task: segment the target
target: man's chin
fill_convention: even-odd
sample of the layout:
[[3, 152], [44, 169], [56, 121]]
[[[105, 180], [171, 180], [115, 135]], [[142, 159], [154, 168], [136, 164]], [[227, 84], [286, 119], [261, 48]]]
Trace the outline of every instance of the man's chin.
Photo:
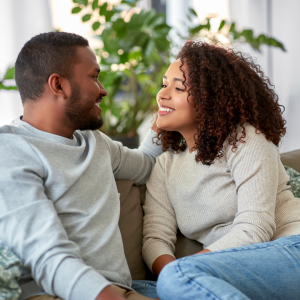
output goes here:
[[78, 129], [83, 131], [84, 130], [96, 130], [100, 129], [103, 125], [103, 121], [101, 117], [99, 117], [99, 118], [91, 120], [85, 123], [79, 124], [79, 128]]

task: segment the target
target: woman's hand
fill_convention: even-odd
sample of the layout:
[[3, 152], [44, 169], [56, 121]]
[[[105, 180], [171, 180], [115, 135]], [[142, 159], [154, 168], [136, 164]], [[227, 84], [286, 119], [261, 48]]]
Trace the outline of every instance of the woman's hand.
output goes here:
[[203, 249], [203, 250], [195, 254], [200, 254], [212, 252], [208, 249]]

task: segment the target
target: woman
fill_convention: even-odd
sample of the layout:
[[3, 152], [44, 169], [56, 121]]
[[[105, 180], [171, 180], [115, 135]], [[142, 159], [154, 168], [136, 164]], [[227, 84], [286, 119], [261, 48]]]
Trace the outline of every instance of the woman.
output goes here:
[[[156, 123], [159, 128], [158, 139], [163, 144], [164, 154], [159, 157], [147, 186], [144, 223], [143, 257], [148, 265], [159, 278], [157, 290], [160, 299], [300, 299], [300, 200], [294, 197], [286, 184], [289, 179], [280, 160], [278, 149], [279, 143], [286, 130], [281, 107], [278, 103], [278, 98], [259, 66], [239, 52], [203, 42], [188, 41], [180, 52], [176, 61], [171, 64], [164, 77], [161, 91], [157, 95], [159, 110]], [[203, 243], [205, 249], [198, 254], [174, 261], [174, 254], [177, 228], [187, 237]]]

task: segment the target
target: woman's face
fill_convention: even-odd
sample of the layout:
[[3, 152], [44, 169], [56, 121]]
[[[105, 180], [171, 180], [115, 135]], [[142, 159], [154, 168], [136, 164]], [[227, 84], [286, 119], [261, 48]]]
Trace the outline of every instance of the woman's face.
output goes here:
[[[183, 84], [184, 78], [183, 73], [180, 69], [181, 64], [181, 60], [177, 60], [171, 64], [163, 78], [163, 83], [162, 88], [157, 95], [157, 102], [159, 106], [158, 118], [156, 123], [158, 127], [168, 131], [178, 131], [184, 136], [195, 132], [196, 128], [196, 111], [187, 100], [188, 95], [187, 88]], [[183, 69], [187, 75], [187, 70], [185, 66], [183, 66]], [[188, 87], [188, 80], [186, 84]]]

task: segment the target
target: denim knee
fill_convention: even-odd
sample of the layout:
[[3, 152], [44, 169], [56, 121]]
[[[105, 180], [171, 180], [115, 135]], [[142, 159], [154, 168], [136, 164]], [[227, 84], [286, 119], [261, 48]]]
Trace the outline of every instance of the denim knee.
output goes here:
[[[157, 295], [159, 298], [161, 300], [177, 299], [178, 295], [178, 289], [180, 289], [180, 284], [181, 284], [179, 279], [180, 275], [178, 266], [178, 262], [177, 260], [170, 263], [163, 268], [159, 275], [157, 282]], [[176, 296], [177, 293], [177, 298]]]

